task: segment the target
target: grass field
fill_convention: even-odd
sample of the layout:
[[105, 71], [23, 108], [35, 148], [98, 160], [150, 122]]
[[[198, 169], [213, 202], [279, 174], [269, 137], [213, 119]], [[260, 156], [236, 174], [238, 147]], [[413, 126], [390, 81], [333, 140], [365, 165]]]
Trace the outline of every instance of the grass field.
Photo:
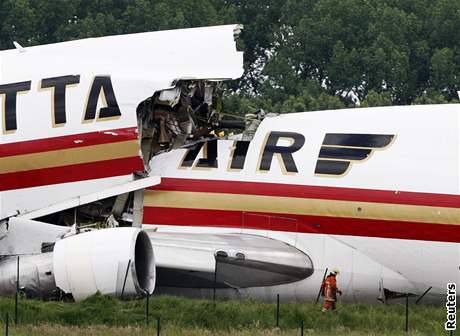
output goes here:
[[[172, 297], [151, 297], [149, 308], [150, 325], [146, 328], [145, 311], [145, 301], [140, 300], [130, 301], [122, 301], [108, 297], [96, 295], [81, 303], [47, 302], [21, 299], [19, 305], [19, 324], [16, 328], [10, 319], [10, 335], [57, 335], [61, 336], [76, 335], [156, 335], [156, 318], [160, 317], [161, 335], [237, 335], [241, 336], [258, 335], [300, 335], [300, 321], [304, 321], [305, 335], [407, 335], [404, 331], [405, 319], [405, 307], [401, 305], [378, 305], [340, 304], [338, 316], [320, 313], [320, 305], [295, 303], [281, 304], [280, 315], [280, 329], [275, 328], [275, 305], [251, 301], [219, 301], [215, 304], [209, 301], [185, 299]], [[448, 335], [443, 329], [445, 314], [445, 307], [421, 306], [411, 304], [409, 318], [410, 335]], [[0, 312], [2, 319], [0, 335], [4, 332], [4, 317], [7, 311], [12, 319], [14, 312], [14, 299], [0, 299]]]

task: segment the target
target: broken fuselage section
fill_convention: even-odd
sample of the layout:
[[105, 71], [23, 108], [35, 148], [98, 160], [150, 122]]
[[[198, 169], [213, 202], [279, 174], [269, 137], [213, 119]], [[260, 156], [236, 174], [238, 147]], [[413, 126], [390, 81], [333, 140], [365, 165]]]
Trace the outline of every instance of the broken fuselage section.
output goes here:
[[[237, 120], [223, 120], [225, 109], [222, 102], [223, 80], [239, 78], [243, 72], [243, 56], [236, 48], [235, 37], [240, 28], [236, 25], [125, 35], [82, 40], [26, 48], [21, 52], [10, 50], [0, 52], [0, 95], [4, 103], [1, 115], [3, 128], [0, 132], [0, 148], [8, 157], [5, 165], [0, 166], [0, 295], [12, 295], [16, 290], [18, 277], [21, 290], [27, 297], [54, 298], [69, 294], [78, 301], [99, 290], [103, 293], [118, 296], [151, 293], [155, 285], [155, 262], [150, 241], [155, 243], [154, 235], [149, 238], [137, 228], [142, 225], [143, 191], [148, 185], [132, 186], [149, 179], [149, 163], [152, 157], [171, 150], [224, 137], [223, 130], [241, 130], [245, 127], [244, 117]], [[294, 272], [287, 280], [273, 272], [273, 265], [248, 253], [250, 246], [241, 246], [237, 257], [219, 258], [219, 265], [244, 269], [257, 262], [260, 271], [271, 274], [263, 283], [280, 283], [309, 276], [312, 266], [293, 265]], [[207, 278], [217, 262], [213, 251], [207, 251], [210, 262], [202, 272]], [[127, 229], [96, 230], [121, 226], [134, 227]], [[21, 255], [19, 275], [17, 269], [17, 255]], [[42, 236], [33, 231], [31, 226], [47, 234]], [[221, 283], [236, 283], [224, 277]], [[160, 261], [163, 268], [168, 270], [168, 264]], [[82, 276], [93, 270], [93, 277]], [[248, 286], [253, 284], [244, 283], [237, 286]], [[169, 285], [163, 276], [163, 285]]]
[[[224, 135], [222, 131], [226, 125], [222, 120], [223, 105], [222, 100], [222, 82], [201, 80], [186, 80], [177, 82], [173, 88], [157, 92], [151, 97], [140, 104], [137, 109], [139, 135], [144, 163], [147, 171], [151, 158], [158, 153], [178, 148], [190, 144]], [[236, 128], [244, 128], [244, 122], [232, 124]]]

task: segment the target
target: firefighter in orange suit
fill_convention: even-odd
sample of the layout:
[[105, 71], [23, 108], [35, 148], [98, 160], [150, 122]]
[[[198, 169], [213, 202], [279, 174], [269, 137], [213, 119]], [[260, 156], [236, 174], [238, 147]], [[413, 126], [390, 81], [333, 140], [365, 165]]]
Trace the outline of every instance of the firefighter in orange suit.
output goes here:
[[321, 286], [321, 292], [324, 297], [324, 302], [322, 312], [326, 312], [327, 310], [331, 310], [336, 314], [336, 309], [337, 293], [342, 296], [342, 292], [338, 289], [337, 284], [336, 276], [340, 273], [337, 268], [333, 268], [328, 276], [324, 280]]

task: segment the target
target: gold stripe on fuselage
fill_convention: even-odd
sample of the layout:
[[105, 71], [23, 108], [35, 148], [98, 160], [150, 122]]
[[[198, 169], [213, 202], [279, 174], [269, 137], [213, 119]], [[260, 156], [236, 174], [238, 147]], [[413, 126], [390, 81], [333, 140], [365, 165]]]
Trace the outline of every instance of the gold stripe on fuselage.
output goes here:
[[145, 190], [144, 206], [220, 210], [252, 212], [261, 212], [283, 214], [322, 216], [399, 221], [419, 222], [460, 225], [460, 209], [443, 207], [396, 204], [317, 199], [271, 196], [217, 193], [175, 191]]
[[74, 148], [50, 151], [12, 156], [0, 158], [0, 174], [11, 173], [39, 169], [101, 161], [135, 156], [139, 154], [139, 145], [137, 140], [128, 140], [119, 142], [103, 144]]

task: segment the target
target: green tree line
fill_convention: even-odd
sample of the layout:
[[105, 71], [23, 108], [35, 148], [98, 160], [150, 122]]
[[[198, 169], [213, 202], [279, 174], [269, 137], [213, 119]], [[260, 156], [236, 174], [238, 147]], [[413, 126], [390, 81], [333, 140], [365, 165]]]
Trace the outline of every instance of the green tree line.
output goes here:
[[14, 40], [26, 46], [83, 38], [119, 34], [235, 23], [243, 24], [244, 28], [238, 42], [239, 48], [245, 52], [245, 73], [241, 79], [229, 83], [225, 102], [227, 111], [242, 114], [261, 108], [274, 112], [290, 112], [361, 106], [379, 106], [401, 104], [420, 104], [458, 102], [457, 92], [460, 88], [460, 1], [454, 0], [196, 0], [0, 0], [0, 49], [10, 49]]

